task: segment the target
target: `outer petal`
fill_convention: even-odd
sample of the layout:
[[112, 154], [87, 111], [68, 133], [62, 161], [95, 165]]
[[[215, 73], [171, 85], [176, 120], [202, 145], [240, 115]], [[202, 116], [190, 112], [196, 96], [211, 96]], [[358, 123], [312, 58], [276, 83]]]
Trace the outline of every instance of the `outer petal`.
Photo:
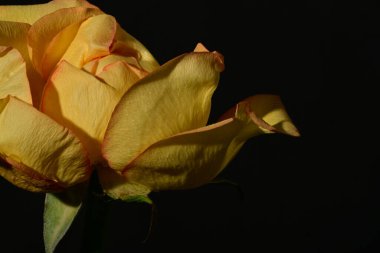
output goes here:
[[27, 44], [27, 36], [30, 25], [25, 23], [9, 22], [0, 21], [0, 46], [10, 46], [18, 50], [21, 54], [26, 64], [26, 68], [34, 105], [39, 105], [42, 91], [44, 83], [40, 76], [35, 70], [31, 62], [28, 51]]
[[33, 191], [57, 191], [88, 179], [90, 174], [89, 163], [82, 145], [77, 138], [66, 129], [55, 122], [29, 105], [13, 97], [8, 97], [0, 101], [0, 175], [19, 187]]
[[113, 110], [123, 94], [127, 87], [119, 87], [116, 89], [84, 71], [79, 69], [64, 61], [60, 63], [48, 82], [44, 92], [41, 110], [59, 123], [71, 129], [81, 140], [89, 152], [92, 163], [101, 160], [100, 145]]
[[29, 31], [28, 40], [33, 63], [35, 67], [44, 78], [48, 78], [49, 72], [63, 55], [75, 37], [82, 22], [91, 17], [103, 13], [99, 10], [80, 7], [68, 8], [59, 10], [43, 17], [33, 24]]
[[[239, 103], [240, 107], [245, 104], [246, 111], [251, 120], [257, 125], [259, 125], [264, 132], [277, 132], [297, 137], [301, 136], [300, 135], [296, 127], [295, 127], [285, 109], [283, 104], [278, 96], [272, 95], [257, 95], [248, 98]], [[236, 113], [236, 108], [232, 108], [224, 114], [219, 120], [222, 120], [233, 117]]]
[[151, 145], [156, 142], [181, 132], [204, 126], [207, 122], [210, 110], [211, 98], [219, 79], [219, 73], [223, 68], [222, 56], [217, 53], [189, 53], [181, 56], [169, 62], [137, 83], [123, 96], [112, 117], [106, 135], [103, 147], [103, 153], [112, 168], [121, 171], [135, 158]]
[[[215, 124], [177, 135], [161, 141], [151, 146], [141, 155], [130, 164], [123, 174], [124, 176], [124, 184], [119, 183], [113, 186], [108, 184], [106, 190], [111, 195], [120, 193], [115, 189], [120, 189], [122, 185], [126, 186], [134, 184], [141, 184], [155, 191], [170, 189], [181, 189], [197, 187], [210, 181], [230, 162], [244, 144], [247, 139], [265, 133], [271, 133], [274, 131], [280, 131], [294, 136], [298, 136], [296, 129], [290, 120], [280, 100], [277, 96], [272, 96], [264, 95], [262, 96], [254, 96], [240, 103], [234, 108], [235, 114], [232, 118], [228, 118]], [[121, 181], [121, 177], [117, 180]]]
[[0, 99], [7, 97], [9, 95], [15, 96], [24, 101], [32, 105], [32, 100], [26, 70], [26, 66], [25, 62], [19, 52], [15, 49], [8, 48], [0, 46]]
[[27, 5], [18, 5], [0, 6], [0, 20], [9, 21], [20, 22], [32, 24], [33, 23], [42, 17], [57, 10], [64, 8], [75, 7], [81, 6], [89, 8], [98, 8], [95, 6], [90, 4], [84, 0], [54, 0], [45, 4]]

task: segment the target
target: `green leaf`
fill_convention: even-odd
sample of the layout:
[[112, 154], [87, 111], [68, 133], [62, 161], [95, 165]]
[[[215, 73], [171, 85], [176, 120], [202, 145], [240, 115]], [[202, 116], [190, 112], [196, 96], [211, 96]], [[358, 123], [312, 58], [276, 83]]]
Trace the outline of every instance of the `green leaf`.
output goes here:
[[44, 224], [43, 233], [46, 253], [53, 253], [56, 247], [59, 242], [64, 236], [71, 225], [78, 212], [81, 207], [83, 198], [85, 193], [86, 185], [80, 185], [69, 189], [64, 192], [60, 193], [47, 193], [45, 199], [44, 220]]

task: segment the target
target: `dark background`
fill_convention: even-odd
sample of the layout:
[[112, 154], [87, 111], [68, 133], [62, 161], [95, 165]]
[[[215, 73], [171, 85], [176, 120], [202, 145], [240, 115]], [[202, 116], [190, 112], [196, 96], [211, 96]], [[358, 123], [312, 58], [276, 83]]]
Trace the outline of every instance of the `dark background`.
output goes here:
[[[276, 135], [258, 137], [249, 141], [220, 177], [233, 181], [240, 185], [243, 195], [235, 187], [224, 184], [212, 184], [193, 190], [151, 194], [157, 208], [154, 231], [146, 243], [142, 243], [146, 236], [150, 218], [150, 206], [142, 204], [111, 204], [106, 235], [106, 252], [177, 252], [227, 249], [236, 252], [380, 252], [380, 180], [378, 152], [379, 139], [377, 94], [376, 89], [380, 80], [380, 32], [377, 24], [380, 20], [380, 10], [373, 6], [358, 6], [326, 4], [309, 5], [304, 2], [301, 6], [264, 4], [252, 1], [230, 1], [215, 3], [200, 1], [191, 1], [172, 3], [161, 1], [91, 1], [108, 13], [115, 16], [121, 25], [144, 44], [161, 63], [194, 48], [197, 42], [202, 42], [211, 50], [217, 50], [225, 56], [226, 70], [222, 73], [219, 87], [213, 99], [211, 122], [237, 102], [248, 96], [260, 93], [279, 94], [303, 137], [298, 138]], [[16, 188], [0, 178], [1, 219], [0, 234], [1, 252], [43, 252], [42, 227], [43, 195], [30, 193]], [[82, 213], [56, 252], [79, 252], [83, 224]], [[31, 3], [25, 0], [10, 3]]]

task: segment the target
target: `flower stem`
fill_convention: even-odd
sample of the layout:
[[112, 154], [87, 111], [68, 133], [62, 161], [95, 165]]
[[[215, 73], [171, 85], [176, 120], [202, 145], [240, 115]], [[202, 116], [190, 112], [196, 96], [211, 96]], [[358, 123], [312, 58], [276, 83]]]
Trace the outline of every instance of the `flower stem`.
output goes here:
[[103, 243], [105, 228], [106, 217], [108, 208], [107, 200], [103, 195], [99, 182], [98, 177], [96, 172], [94, 172], [91, 178], [90, 184], [88, 190], [87, 197], [85, 201], [85, 210], [84, 231], [82, 248], [81, 252], [90, 253], [99, 253], [103, 252]]

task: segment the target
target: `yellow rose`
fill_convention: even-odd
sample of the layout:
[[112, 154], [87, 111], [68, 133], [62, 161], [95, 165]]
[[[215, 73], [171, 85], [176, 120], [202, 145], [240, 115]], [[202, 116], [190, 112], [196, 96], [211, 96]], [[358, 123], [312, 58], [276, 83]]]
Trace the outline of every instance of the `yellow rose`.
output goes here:
[[249, 138], [265, 133], [280, 132], [295, 136], [299, 136], [279, 98], [272, 95], [260, 95], [247, 98], [223, 115], [219, 122], [206, 126], [211, 106], [211, 98], [219, 79], [219, 74], [224, 68], [223, 56], [217, 52], [209, 52], [202, 44], [198, 44], [194, 51], [180, 56], [160, 66], [144, 46], [121, 28], [114, 19], [86, 1], [76, 0], [55, 0], [46, 4], [27, 6], [0, 6], [0, 102], [0, 175], [16, 185], [30, 191], [57, 191], [87, 180], [93, 168], [98, 168], [99, 178], [105, 192], [112, 197], [124, 199], [147, 194], [151, 191], [192, 188], [209, 182], [224, 168]]

